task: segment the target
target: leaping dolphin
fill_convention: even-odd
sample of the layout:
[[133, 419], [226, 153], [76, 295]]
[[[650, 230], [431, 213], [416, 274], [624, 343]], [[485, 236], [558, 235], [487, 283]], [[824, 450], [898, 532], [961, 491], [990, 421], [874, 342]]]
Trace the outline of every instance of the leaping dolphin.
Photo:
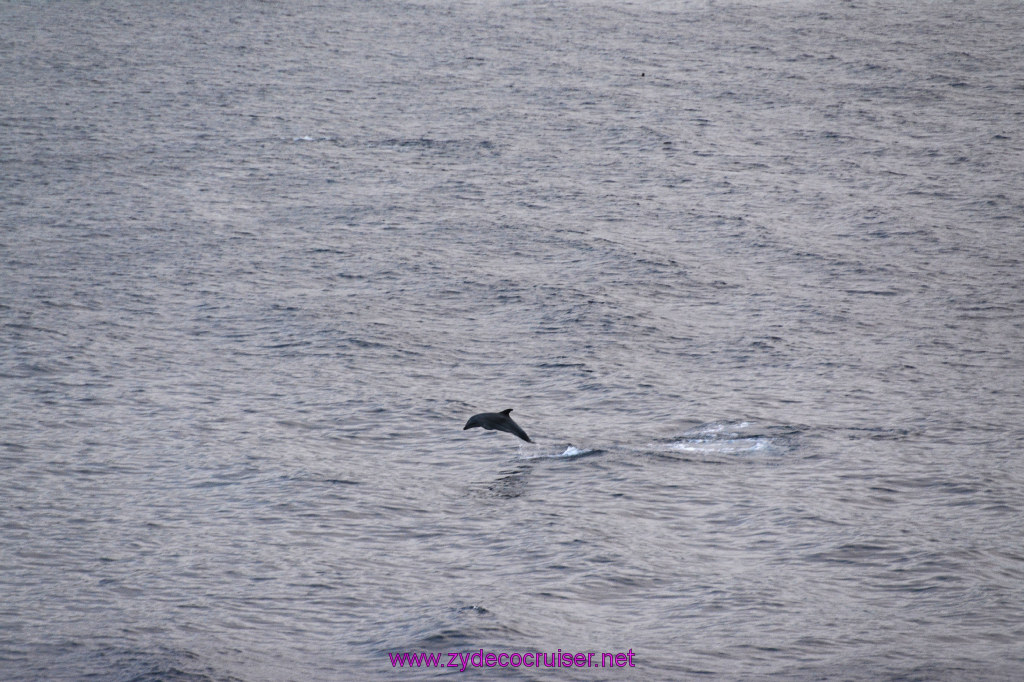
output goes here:
[[512, 411], [511, 407], [499, 413], [483, 413], [475, 415], [469, 418], [463, 430], [479, 427], [489, 430], [497, 430], [511, 433], [528, 442], [532, 442], [528, 435], [513, 421], [509, 415]]

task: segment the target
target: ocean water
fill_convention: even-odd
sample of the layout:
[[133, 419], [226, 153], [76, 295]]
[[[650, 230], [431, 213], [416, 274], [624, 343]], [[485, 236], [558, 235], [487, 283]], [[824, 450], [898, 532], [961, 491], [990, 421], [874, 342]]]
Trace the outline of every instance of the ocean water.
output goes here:
[[[1020, 2], [346, 2], [14, 2], [0, 7], [0, 676], [6, 680], [124, 680], [575, 679], [1012, 680], [1024, 678], [1024, 15]], [[392, 667], [395, 653], [548, 652], [633, 652], [633, 667]], [[461, 427], [472, 413], [508, 409], [535, 442]]]

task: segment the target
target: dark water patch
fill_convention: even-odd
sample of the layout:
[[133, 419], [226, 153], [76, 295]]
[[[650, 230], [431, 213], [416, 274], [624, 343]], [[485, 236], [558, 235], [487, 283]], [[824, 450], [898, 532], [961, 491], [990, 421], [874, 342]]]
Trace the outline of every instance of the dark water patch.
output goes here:
[[501, 471], [494, 480], [484, 483], [477, 483], [473, 485], [474, 494], [501, 499], [513, 499], [518, 498], [526, 494], [528, 485], [532, 472], [532, 464], [523, 464]]
[[107, 680], [114, 679], [134, 682], [165, 680], [176, 682], [242, 682], [245, 678], [220, 670], [204, 661], [202, 656], [194, 652], [159, 646], [144, 650], [135, 650], [118, 647], [92, 648], [85, 644], [75, 642], [45, 662], [39, 661], [23, 667], [19, 664], [10, 670], [11, 680], [31, 679], [36, 675], [41, 675], [48, 679], [100, 679]]

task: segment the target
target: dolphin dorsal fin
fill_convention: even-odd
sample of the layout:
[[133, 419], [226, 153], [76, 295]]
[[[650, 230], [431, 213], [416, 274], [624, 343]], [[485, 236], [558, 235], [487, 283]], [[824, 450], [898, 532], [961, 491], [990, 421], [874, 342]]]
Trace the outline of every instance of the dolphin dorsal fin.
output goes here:
[[504, 410], [500, 413], [506, 416], [510, 416], [508, 415], [513, 411], [512, 408], [511, 408]]

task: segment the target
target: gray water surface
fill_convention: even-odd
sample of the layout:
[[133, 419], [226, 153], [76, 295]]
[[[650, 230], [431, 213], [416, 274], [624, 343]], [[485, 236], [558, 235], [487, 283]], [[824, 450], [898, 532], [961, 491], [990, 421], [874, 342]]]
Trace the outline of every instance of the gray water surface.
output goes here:
[[[1024, 547], [1024, 19], [1019, 2], [570, 2], [564, 3], [132, 2], [4, 2], [0, 12], [0, 675], [7, 680], [331, 680], [428, 677], [554, 679], [1012, 680], [1024, 677]], [[634, 652], [635, 668], [392, 669], [389, 652], [476, 652]], [[536, 443], [461, 427], [471, 414], [508, 408]]]

